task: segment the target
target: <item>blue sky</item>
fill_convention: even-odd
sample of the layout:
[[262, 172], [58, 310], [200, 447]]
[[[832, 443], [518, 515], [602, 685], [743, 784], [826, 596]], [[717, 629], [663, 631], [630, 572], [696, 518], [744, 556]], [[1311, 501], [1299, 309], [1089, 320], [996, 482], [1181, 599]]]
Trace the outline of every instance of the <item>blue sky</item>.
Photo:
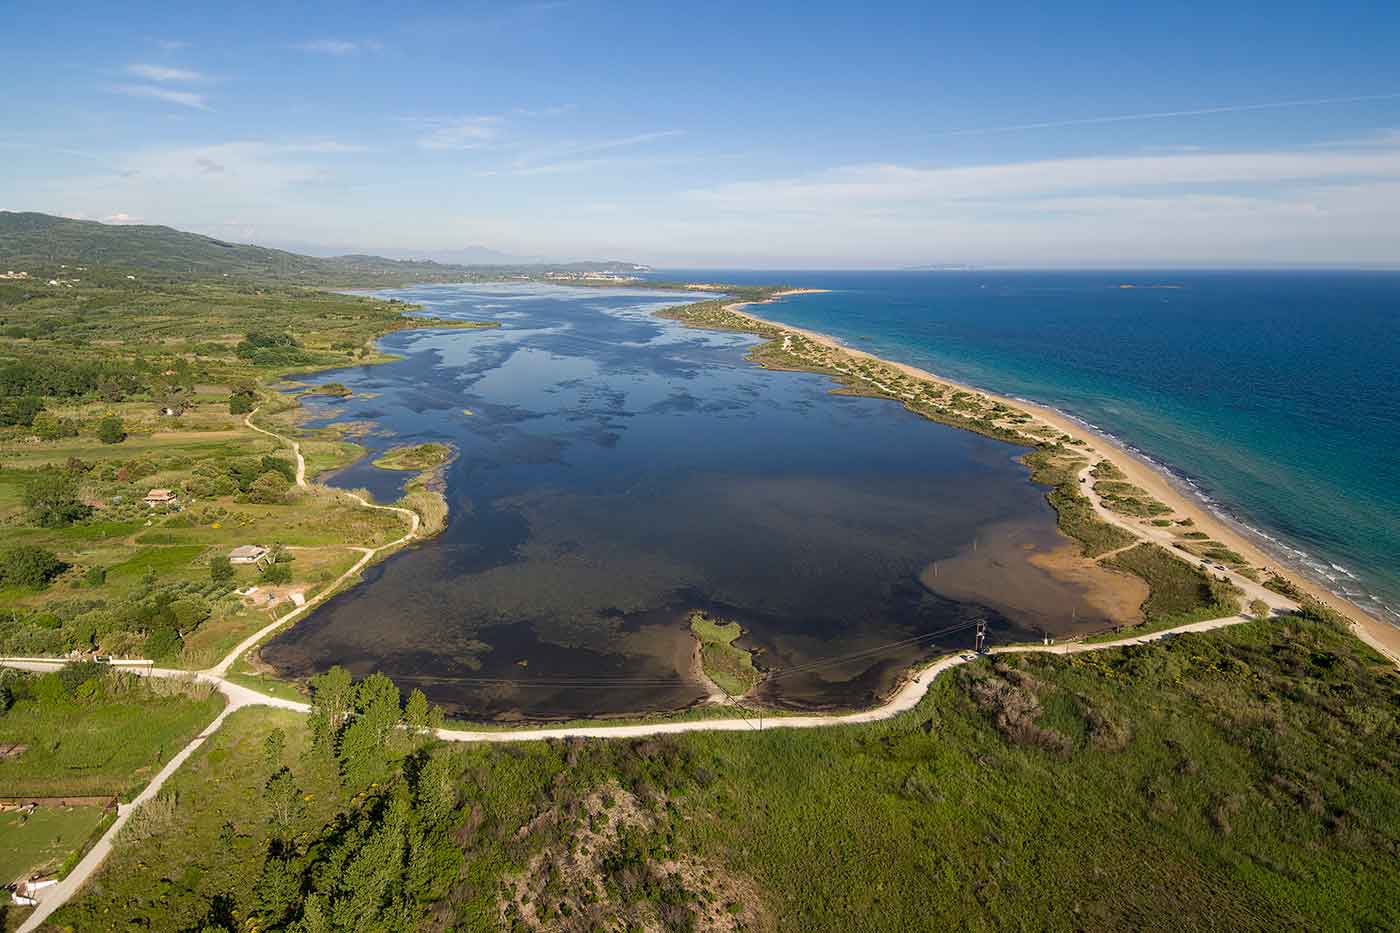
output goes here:
[[520, 256], [632, 259], [664, 265], [774, 267], [895, 267], [931, 264], [1042, 266], [1304, 263], [1397, 264], [1400, 254], [1400, 10], [1395, 4], [824, 4], [542, 2], [383, 4], [68, 4], [59, 22], [48, 5], [10, 0], [0, 47], [0, 207], [123, 222], [162, 223], [232, 239], [305, 249], [444, 256], [475, 243]]

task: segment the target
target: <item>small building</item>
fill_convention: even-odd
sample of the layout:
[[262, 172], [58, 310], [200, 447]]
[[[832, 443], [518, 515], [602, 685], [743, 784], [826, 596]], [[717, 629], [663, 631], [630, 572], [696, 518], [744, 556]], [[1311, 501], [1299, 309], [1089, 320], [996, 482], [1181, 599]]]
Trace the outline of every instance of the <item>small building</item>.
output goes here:
[[144, 499], [147, 505], [153, 506], [158, 505], [171, 505], [177, 502], [177, 495], [173, 490], [167, 489], [152, 489], [147, 494]]
[[259, 545], [243, 545], [233, 549], [229, 554], [230, 564], [257, 564], [268, 556], [269, 548]]
[[38, 892], [58, 883], [58, 879], [50, 877], [46, 878], [37, 874], [21, 880], [9, 886], [13, 903], [20, 906], [38, 906]]

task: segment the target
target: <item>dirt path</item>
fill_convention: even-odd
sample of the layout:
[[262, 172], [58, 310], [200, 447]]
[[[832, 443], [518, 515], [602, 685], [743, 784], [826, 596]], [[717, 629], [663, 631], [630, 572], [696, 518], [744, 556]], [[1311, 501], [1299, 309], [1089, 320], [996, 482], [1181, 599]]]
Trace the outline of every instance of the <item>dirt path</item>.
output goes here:
[[[419, 515], [411, 509], [374, 504], [354, 493], [339, 492], [364, 508], [395, 512], [409, 519], [409, 531], [399, 539], [374, 548], [346, 546], [361, 554], [360, 559], [315, 596], [302, 605], [277, 618], [241, 642], [215, 665], [203, 672], [219, 678], [223, 678], [240, 657], [283, 626], [309, 611], [333, 595], [343, 583], [354, 578], [361, 570], [382, 553], [409, 543], [417, 536], [421, 521]], [[290, 446], [296, 459], [296, 485], [301, 488], [310, 488], [306, 478], [306, 467], [299, 443], [253, 424], [252, 417], [257, 411], [256, 407], [245, 419], [245, 425], [258, 432], [274, 438]]]
[[[576, 737], [611, 739], [704, 732], [823, 728], [887, 720], [916, 707], [938, 675], [979, 658], [970, 651], [939, 659], [920, 670], [883, 703], [870, 709], [846, 714], [764, 717], [760, 715], [737, 718], [611, 726], [607, 725], [485, 731], [438, 729], [434, 735], [445, 742], [497, 743], [572, 738]], [[307, 713], [312, 710], [309, 704], [271, 697], [227, 680], [216, 668], [196, 673], [143, 666], [130, 669], [151, 676], [190, 676], [210, 682], [229, 699], [225, 710], [193, 741], [166, 765], [131, 806], [123, 808], [118, 819], [63, 883], [43, 891], [40, 904], [19, 929], [19, 933], [35, 930], [45, 918], [75, 894], [106, 857], [132, 806], [154, 797], [178, 768], [219, 726], [230, 713], [245, 706], [261, 705]], [[1035, 653], [1074, 654], [1148, 643], [1188, 632], [1203, 632], [1253, 621], [1250, 617], [1238, 615], [1198, 622], [1148, 634], [1097, 643], [1071, 643], [1054, 646], [1030, 645], [992, 648], [990, 653]], [[0, 664], [32, 670], [57, 670], [67, 662], [63, 659], [34, 659], [0, 658]]]
[[[133, 662], [132, 670], [151, 676], [191, 676], [210, 682], [229, 699], [225, 708], [201, 734], [169, 761], [132, 804], [122, 807], [115, 823], [64, 881], [44, 891], [40, 904], [18, 929], [22, 933], [36, 929], [51, 913], [72, 897], [100, 866], [133, 808], [158, 794], [164, 784], [233, 711], [253, 704], [310, 713], [309, 704], [271, 697], [227, 680], [227, 672], [237, 659], [277, 629], [314, 608], [383, 551], [406, 544], [417, 535], [421, 519], [410, 509], [372, 504], [356, 494], [343, 493], [365, 507], [397, 512], [409, 518], [410, 531], [398, 540], [375, 548], [356, 547], [362, 558], [312, 600], [277, 619], [242, 642], [215, 666], [197, 673], [151, 668], [148, 662]], [[435, 736], [447, 742], [511, 742], [571, 738], [625, 738], [697, 732], [821, 728], [886, 720], [916, 707], [939, 674], [978, 659], [975, 653], [963, 653], [939, 659], [916, 672], [888, 700], [871, 709], [845, 714], [717, 719], [614, 726], [604, 725], [486, 731], [438, 729]], [[990, 653], [1083, 653], [1152, 642], [1187, 632], [1203, 632], [1252, 621], [1249, 616], [1237, 615], [1180, 626], [1148, 634], [1097, 643], [1071, 643], [1055, 646], [1028, 645], [993, 648]], [[1260, 599], [1276, 610], [1295, 610], [1296, 603], [1232, 571], [1222, 570], [1200, 558], [1173, 550], [1179, 557], [1214, 573], [1223, 573], [1244, 591], [1246, 599]], [[1131, 532], [1139, 541], [1150, 540], [1169, 546], [1176, 540], [1168, 530], [1145, 527], [1108, 509], [1086, 481], [1084, 491], [1100, 519]], [[297, 460], [296, 485], [306, 489], [305, 462], [299, 443], [252, 424], [253, 410], [244, 421], [249, 428], [289, 444]], [[65, 659], [0, 658], [0, 664], [34, 670], [56, 670], [66, 663]], [[837, 371], [871, 383], [894, 399], [907, 399], [911, 396], [837, 366]], [[1400, 656], [1357, 626], [1357, 634], [1399, 665]], [[1032, 407], [1029, 413], [1038, 421], [1064, 431], [1063, 424], [1039, 417], [1039, 410]], [[1095, 454], [1081, 472], [1082, 478], [1105, 456]], [[783, 332], [783, 347], [791, 349], [791, 333]], [[920, 371], [920, 376], [947, 383]], [[794, 328], [789, 332], [814, 335]], [[1025, 403], [1011, 402], [1025, 410]]]

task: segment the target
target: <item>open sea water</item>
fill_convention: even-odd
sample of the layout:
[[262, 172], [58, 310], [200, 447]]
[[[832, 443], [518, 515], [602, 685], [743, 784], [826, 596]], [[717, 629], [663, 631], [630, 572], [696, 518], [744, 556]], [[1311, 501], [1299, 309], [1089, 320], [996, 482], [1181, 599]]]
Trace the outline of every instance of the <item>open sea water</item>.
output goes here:
[[1280, 559], [1395, 625], [1400, 620], [1400, 272], [1149, 271], [1135, 272], [784, 272], [663, 270], [655, 278], [768, 283], [831, 289], [831, 293], [796, 296], [754, 310], [767, 317], [829, 334], [855, 347], [992, 391], [1051, 405], [1113, 436], [1169, 471], [1219, 513], [1243, 525]]

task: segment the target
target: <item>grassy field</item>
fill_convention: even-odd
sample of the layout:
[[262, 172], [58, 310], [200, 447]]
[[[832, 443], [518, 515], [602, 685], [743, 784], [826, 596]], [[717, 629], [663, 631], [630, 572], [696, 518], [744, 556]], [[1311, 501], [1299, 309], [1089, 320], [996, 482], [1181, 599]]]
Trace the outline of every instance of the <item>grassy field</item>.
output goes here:
[[52, 873], [62, 868], [72, 854], [80, 849], [91, 837], [103, 820], [105, 809], [99, 806], [63, 807], [38, 807], [29, 816], [17, 811], [0, 814], [0, 880], [7, 884], [31, 872]]
[[[146, 435], [131, 434], [120, 444], [95, 446], [81, 438], [41, 441], [0, 434], [0, 520], [10, 544], [39, 547], [54, 554], [68, 569], [44, 588], [7, 587], [0, 591], [0, 605], [16, 611], [0, 615], [0, 652], [50, 654], [86, 647], [110, 654], [154, 656], [153, 637], [161, 660], [175, 662], [188, 642], [194, 665], [214, 660], [208, 652], [237, 642], [236, 633], [253, 630], [256, 611], [228, 595], [234, 588], [259, 584], [261, 568], [239, 567], [222, 582], [212, 577], [211, 563], [237, 546], [251, 543], [323, 550], [286, 552], [294, 586], [310, 596], [350, 563], [343, 545], [376, 546], [399, 538], [407, 527], [402, 516], [363, 508], [341, 493], [318, 489], [299, 491], [290, 486], [291, 463], [281, 444], [244, 426], [223, 401], [194, 404], [185, 415], [198, 418], [209, 407], [212, 431], [164, 430], [170, 426], [152, 422]], [[48, 474], [66, 476], [75, 496], [87, 503], [89, 514], [61, 527], [41, 527], [23, 502], [27, 486]], [[130, 609], [171, 595], [202, 600], [198, 619], [168, 626], [178, 637], [156, 636], [160, 621]], [[268, 502], [239, 486], [269, 471], [280, 474], [281, 490]], [[139, 501], [151, 487], [177, 490], [178, 506], [152, 508]], [[326, 454], [353, 460], [354, 445], [328, 441]], [[138, 430], [137, 403], [119, 403], [133, 432]], [[56, 412], [76, 411], [72, 406], [52, 403]], [[200, 591], [173, 593], [181, 587]]]
[[699, 611], [690, 616], [690, 629], [700, 643], [702, 662], [705, 674], [722, 690], [731, 697], [742, 697], [760, 681], [761, 675], [754, 665], [751, 652], [736, 646], [735, 642], [743, 633], [738, 623], [712, 619]]
[[73, 676], [53, 674], [5, 678], [15, 698], [14, 705], [0, 717], [0, 743], [18, 743], [29, 747], [21, 756], [0, 761], [0, 785], [6, 793], [50, 796], [133, 795], [156, 773], [162, 763], [181, 748], [219, 713], [224, 697], [205, 688], [187, 692], [174, 682], [149, 681], [122, 673], [102, 673], [93, 667]]
[[[1169, 551], [1155, 544], [1143, 543], [1103, 561], [1104, 566], [1131, 572], [1148, 581], [1150, 592], [1142, 607], [1143, 623], [1123, 630], [1125, 634], [1136, 635], [1199, 621], [1234, 615], [1240, 611], [1239, 590], [1223, 578], [1217, 578], [1176, 557]], [[1119, 637], [1112, 633], [1105, 633], [1101, 638]]]
[[[1400, 679], [1371, 651], [1329, 622], [1289, 618], [1088, 655], [997, 656], [939, 679], [917, 709], [888, 722], [830, 729], [444, 748], [454, 777], [453, 838], [463, 858], [443, 896], [412, 903], [410, 916], [443, 928], [591, 930], [610, 921], [669, 930], [1194, 929], [1395, 928], [1400, 914], [1392, 889], [1400, 880], [1400, 735], [1396, 712]], [[284, 753], [305, 802], [289, 833], [294, 858], [316, 861], [328, 827], [342, 825], [340, 859], [374, 853], [375, 838], [355, 828], [358, 814], [407, 778], [368, 792], [337, 782], [332, 768], [307, 751], [306, 720], [268, 709], [239, 712], [175, 780], [179, 818], [138, 850], [118, 851], [94, 887], [57, 918], [80, 929], [98, 920], [158, 930], [186, 930], [221, 914], [241, 927], [273, 897], [290, 898], [293, 919], [308, 905], [268, 883], [271, 847], [262, 738], [275, 726], [287, 735]], [[411, 855], [400, 854], [383, 866], [384, 892], [412, 889]], [[390, 926], [387, 895], [367, 902], [361, 923]]]

